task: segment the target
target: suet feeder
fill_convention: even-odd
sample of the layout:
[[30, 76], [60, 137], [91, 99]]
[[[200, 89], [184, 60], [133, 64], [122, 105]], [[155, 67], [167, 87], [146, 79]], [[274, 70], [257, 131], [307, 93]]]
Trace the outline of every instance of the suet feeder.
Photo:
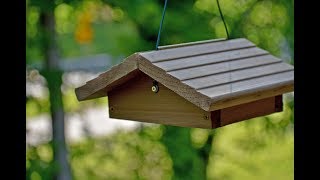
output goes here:
[[110, 118], [122, 119], [177, 126], [212, 129], [256, 117], [283, 111], [282, 94], [293, 91], [294, 87], [294, 67], [260, 48], [248, 40], [243, 38], [236, 39], [225, 39], [201, 41], [174, 45], [162, 46], [157, 50], [135, 53], [128, 57], [122, 62], [75, 90], [79, 101], [108, 96]]

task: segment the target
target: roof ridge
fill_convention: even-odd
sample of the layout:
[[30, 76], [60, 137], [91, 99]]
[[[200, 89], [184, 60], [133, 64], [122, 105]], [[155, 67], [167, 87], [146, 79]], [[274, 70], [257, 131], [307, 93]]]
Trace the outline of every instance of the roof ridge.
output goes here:
[[153, 63], [175, 59], [182, 58], [193, 57], [201, 55], [212, 54], [231, 51], [239, 49], [245, 49], [253, 47], [256, 47], [256, 45], [248, 40], [243, 38], [238, 38], [240, 39], [234, 39], [222, 41], [217, 41], [214, 43], [207, 43], [178, 47], [169, 49], [157, 50], [147, 51], [143, 52], [139, 52], [140, 54]]
[[194, 57], [199, 56], [203, 56], [212, 54], [216, 54], [221, 53], [233, 51], [246, 49], [257, 48], [257, 46], [253, 45], [249, 45], [247, 46], [232, 48], [224, 50], [217, 51], [211, 52], [202, 53], [196, 54], [185, 56], [173, 58], [171, 58], [160, 60], [152, 61], [152, 63], [157, 63], [170, 61], [177, 60], [181, 59]]
[[159, 45], [158, 50], [161, 50], [173, 48], [177, 48], [186, 46], [190, 46], [202, 44], [211, 43], [222, 41], [228, 40], [230, 39], [223, 38], [220, 38], [216, 39], [211, 39], [199, 41], [191, 42], [182, 43], [169, 45], [160, 46]]

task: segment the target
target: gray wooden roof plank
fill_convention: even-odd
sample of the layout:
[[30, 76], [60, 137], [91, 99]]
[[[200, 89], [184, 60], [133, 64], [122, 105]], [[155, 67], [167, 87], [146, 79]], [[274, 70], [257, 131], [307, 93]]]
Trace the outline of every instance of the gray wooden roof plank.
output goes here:
[[179, 58], [197, 56], [201, 54], [208, 54], [220, 52], [233, 50], [234, 49], [238, 49], [251, 47], [255, 46], [253, 43], [243, 38], [238, 38], [240, 39], [235, 39], [224, 41], [219, 41], [215, 42], [196, 45], [180, 47], [178, 48], [173, 48], [155, 51], [141, 52], [140, 53], [140, 54], [151, 62], [155, 63], [156, 62], [166, 61], [169, 60]]
[[201, 77], [196, 79], [186, 80], [182, 82], [184, 82], [190, 86], [193, 87], [198, 90], [214, 86], [217, 86], [221, 84], [226, 84], [233, 83], [238, 81], [250, 79], [268, 75], [273, 74], [280, 73], [286, 71], [292, 70], [292, 67], [284, 63], [279, 62], [274, 64], [264, 65], [248, 69], [245, 69], [222, 73], [210, 75], [211, 76]]
[[182, 69], [174, 71], [169, 71], [168, 73], [178, 78], [182, 81], [186, 80], [195, 79], [201, 77], [209, 76], [215, 74], [232, 71], [251, 68], [263, 65], [272, 64], [281, 62], [281, 60], [272, 56], [272, 55], [267, 54], [267, 55], [251, 57], [232, 61], [225, 62], [225, 61], [217, 63], [200, 66], [192, 67], [186, 69]]
[[190, 57], [186, 57], [172, 60], [168, 61], [153, 63], [155, 65], [169, 72], [184, 69], [195, 67], [212, 64], [229, 61], [236, 60], [244, 58], [259, 56], [270, 54], [266, 52], [266, 51], [256, 47], [249, 47], [251, 48], [239, 49], [235, 50], [216, 53], [201, 55]]
[[277, 74], [273, 74], [256, 78], [240, 81], [230, 84], [224, 84], [219, 86], [209, 87], [208, 88], [199, 90], [199, 92], [209, 97], [214, 100], [220, 100], [223, 96], [223, 98], [227, 98], [228, 94], [240, 92], [244, 93], [249, 90], [252, 89], [252, 91], [261, 91], [269, 86], [276, 85], [279, 83], [284, 82], [292, 82], [293, 80], [294, 72], [292, 71], [288, 71], [281, 73]]

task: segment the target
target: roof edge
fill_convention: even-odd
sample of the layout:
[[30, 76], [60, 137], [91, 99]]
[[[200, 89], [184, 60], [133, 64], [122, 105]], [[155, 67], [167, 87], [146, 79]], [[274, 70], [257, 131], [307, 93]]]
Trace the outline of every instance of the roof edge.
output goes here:
[[139, 54], [135, 53], [126, 58], [124, 61], [119, 64], [112, 67], [112, 68], [105, 72], [101, 74], [97, 77], [91, 80], [86, 82], [86, 84], [75, 89], [75, 93], [78, 100], [78, 101], [82, 101], [107, 96], [107, 92], [112, 89], [115, 85], [119, 85], [119, 79], [121, 83], [125, 82], [120, 80], [123, 79], [128, 79], [128, 76], [133, 76], [136, 74], [134, 73], [138, 68], [137, 62], [136, 60], [138, 55]]
[[284, 82], [267, 85], [262, 87], [254, 88], [249, 91], [242, 91], [229, 94], [226, 96], [223, 95], [214, 99], [213, 98], [210, 104], [211, 104], [209, 110], [212, 111], [237, 105], [254, 101], [261, 99], [279, 95], [282, 94], [294, 91], [294, 80], [289, 80]]
[[193, 88], [182, 82], [162, 69], [154, 65], [149, 61], [143, 57], [140, 53], [134, 53], [119, 64], [113, 67], [109, 70], [101, 74], [97, 77], [89, 81], [84, 85], [75, 89], [75, 93], [78, 101], [88, 100], [102, 97], [107, 96], [108, 92], [114, 88], [114, 87], [124, 83], [131, 78], [135, 76], [137, 71], [141, 71], [168, 88], [200, 108], [206, 111], [208, 111], [210, 107], [210, 98], [198, 92]]

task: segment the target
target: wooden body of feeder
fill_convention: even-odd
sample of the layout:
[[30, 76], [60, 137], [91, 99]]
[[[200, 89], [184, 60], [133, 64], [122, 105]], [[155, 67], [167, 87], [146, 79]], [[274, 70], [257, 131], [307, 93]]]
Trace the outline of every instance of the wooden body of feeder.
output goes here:
[[215, 128], [255, 117], [282, 111], [282, 94], [293, 91], [294, 81], [294, 67], [273, 56], [266, 51], [259, 48], [246, 39], [242, 39], [203, 41], [161, 47], [158, 51], [139, 52], [128, 57], [123, 62], [76, 89], [78, 101], [108, 96], [110, 117], [114, 118], [171, 125], [187, 127], [208, 128]]

